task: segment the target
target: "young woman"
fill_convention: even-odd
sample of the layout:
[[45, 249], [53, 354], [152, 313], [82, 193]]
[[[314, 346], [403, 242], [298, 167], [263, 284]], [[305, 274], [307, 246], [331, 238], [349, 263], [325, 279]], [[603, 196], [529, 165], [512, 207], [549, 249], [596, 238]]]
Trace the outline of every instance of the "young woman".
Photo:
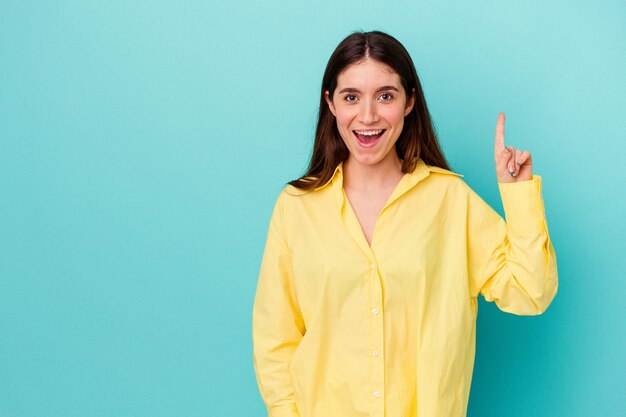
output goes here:
[[479, 293], [503, 311], [521, 315], [542, 314], [558, 291], [556, 257], [548, 233], [541, 192], [541, 177], [532, 173], [531, 154], [504, 144], [504, 113], [497, 117], [494, 148], [496, 176], [506, 216], [506, 222], [448, 167], [437, 140], [416, 71], [407, 50], [394, 38], [383, 32], [353, 33], [340, 43], [328, 61], [322, 84], [319, 115], [312, 157], [306, 175], [289, 183], [279, 195], [270, 221], [253, 310], [254, 365], [260, 391], [270, 417], [458, 417], [466, 415], [475, 351], [475, 327]]

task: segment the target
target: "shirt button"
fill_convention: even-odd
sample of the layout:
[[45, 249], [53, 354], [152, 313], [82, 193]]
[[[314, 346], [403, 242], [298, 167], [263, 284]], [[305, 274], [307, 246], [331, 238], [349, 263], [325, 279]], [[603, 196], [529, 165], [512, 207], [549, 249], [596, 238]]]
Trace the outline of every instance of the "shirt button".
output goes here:
[[380, 353], [378, 350], [374, 350], [373, 349], [372, 354], [374, 357], [378, 357]]
[[376, 269], [376, 266], [373, 262], [370, 266], [372, 270]]
[[377, 308], [372, 308], [372, 310], [371, 310], [373, 315], [377, 315], [379, 311]]
[[379, 391], [377, 390], [373, 392], [373, 394], [375, 398], [379, 398], [381, 395]]

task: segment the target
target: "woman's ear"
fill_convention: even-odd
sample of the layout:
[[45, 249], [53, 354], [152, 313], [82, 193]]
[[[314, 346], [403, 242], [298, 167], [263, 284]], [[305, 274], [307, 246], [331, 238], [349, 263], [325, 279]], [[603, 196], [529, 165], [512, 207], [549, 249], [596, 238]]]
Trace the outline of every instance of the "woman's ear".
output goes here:
[[405, 117], [411, 112], [414, 106], [416, 97], [415, 88], [413, 88], [412, 91], [411, 96], [408, 102], [407, 103], [404, 114]]
[[328, 105], [330, 110], [333, 114], [335, 116], [336, 116], [334, 106], [332, 101], [328, 90], [327, 89], [324, 93], [324, 97]]

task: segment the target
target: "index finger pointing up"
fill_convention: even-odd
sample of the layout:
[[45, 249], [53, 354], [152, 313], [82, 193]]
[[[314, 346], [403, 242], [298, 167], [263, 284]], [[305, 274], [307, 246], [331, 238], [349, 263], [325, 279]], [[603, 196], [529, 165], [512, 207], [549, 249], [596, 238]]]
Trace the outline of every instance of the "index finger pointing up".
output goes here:
[[504, 133], [505, 115], [502, 111], [498, 117], [496, 126], [495, 135], [495, 144], [494, 150], [495, 156], [500, 155], [505, 146], [504, 143]]

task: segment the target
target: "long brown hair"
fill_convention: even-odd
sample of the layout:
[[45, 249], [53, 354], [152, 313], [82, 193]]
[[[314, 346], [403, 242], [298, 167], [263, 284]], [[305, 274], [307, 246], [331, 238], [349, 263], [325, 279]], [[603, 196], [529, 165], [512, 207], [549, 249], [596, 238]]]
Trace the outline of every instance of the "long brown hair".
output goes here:
[[355, 32], [346, 37], [337, 47], [329, 59], [323, 76], [319, 111], [312, 156], [306, 173], [299, 178], [288, 183], [302, 190], [312, 190], [328, 182], [332, 176], [337, 165], [348, 158], [349, 152], [338, 131], [335, 118], [325, 101], [324, 94], [327, 89], [332, 99], [337, 83], [337, 77], [346, 67], [367, 57], [387, 65], [399, 75], [408, 101], [414, 88], [416, 97], [413, 109], [404, 119], [404, 127], [395, 145], [398, 156], [402, 161], [402, 172], [407, 173], [414, 171], [418, 157], [427, 164], [449, 169], [448, 165], [439, 144], [426, 103], [421, 85], [413, 62], [409, 54], [402, 44], [392, 36], [379, 31]]

